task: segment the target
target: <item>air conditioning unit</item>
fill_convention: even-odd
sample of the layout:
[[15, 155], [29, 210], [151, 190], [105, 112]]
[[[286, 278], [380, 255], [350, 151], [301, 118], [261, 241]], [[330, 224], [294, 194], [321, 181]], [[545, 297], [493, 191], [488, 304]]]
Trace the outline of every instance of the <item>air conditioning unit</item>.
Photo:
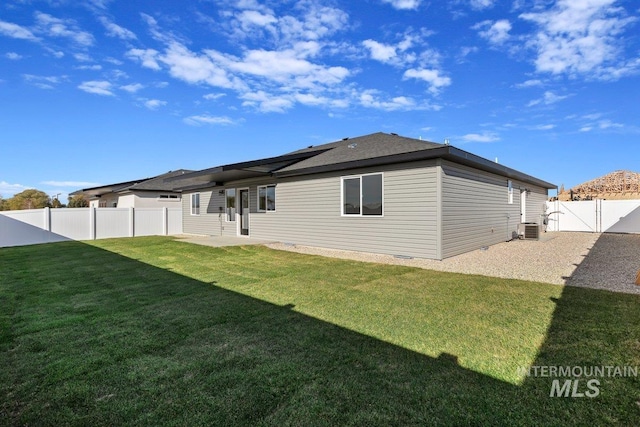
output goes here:
[[522, 223], [519, 230], [522, 238], [532, 240], [539, 240], [540, 236], [540, 225], [536, 223]]

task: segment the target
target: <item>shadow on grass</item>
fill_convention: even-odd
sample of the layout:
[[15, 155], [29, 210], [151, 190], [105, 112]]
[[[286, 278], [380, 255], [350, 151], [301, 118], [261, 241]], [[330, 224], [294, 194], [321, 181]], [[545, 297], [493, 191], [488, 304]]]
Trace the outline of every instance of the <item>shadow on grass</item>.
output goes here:
[[[456, 354], [432, 358], [296, 312], [291, 305], [280, 306], [223, 289], [214, 278], [206, 283], [82, 243], [68, 242], [52, 245], [7, 249], [0, 252], [0, 364], [5, 367], [0, 374], [2, 400], [0, 423], [7, 425], [397, 425], [541, 425], [634, 424], [638, 416], [638, 378], [603, 379], [598, 398], [549, 398], [552, 378], [528, 377], [520, 387], [458, 366]], [[535, 365], [619, 365], [640, 364], [638, 357], [638, 305], [640, 298], [566, 286], [557, 306], [549, 332]]]

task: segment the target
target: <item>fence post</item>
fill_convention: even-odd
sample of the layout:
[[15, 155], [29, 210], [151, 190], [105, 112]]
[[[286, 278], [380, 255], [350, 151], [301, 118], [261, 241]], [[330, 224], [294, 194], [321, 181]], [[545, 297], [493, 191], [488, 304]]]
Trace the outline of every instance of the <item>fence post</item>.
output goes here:
[[89, 210], [89, 225], [90, 229], [89, 232], [90, 236], [90, 240], [95, 240], [96, 238], [96, 208], [94, 207], [90, 207]]
[[51, 223], [50, 208], [46, 206], [43, 210], [44, 216], [44, 224], [43, 229], [46, 231], [51, 231]]
[[134, 237], [135, 235], [135, 214], [134, 209], [133, 207], [129, 207], [129, 237]]
[[162, 220], [163, 228], [162, 232], [164, 236], [168, 236], [168, 219], [169, 221], [168, 212], [168, 208], [163, 206], [162, 211]]

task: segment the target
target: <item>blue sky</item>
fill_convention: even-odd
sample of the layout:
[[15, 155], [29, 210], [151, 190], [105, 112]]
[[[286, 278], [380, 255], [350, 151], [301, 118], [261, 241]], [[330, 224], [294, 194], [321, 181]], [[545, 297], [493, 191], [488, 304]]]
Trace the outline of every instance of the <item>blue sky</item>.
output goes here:
[[0, 6], [0, 195], [6, 198], [27, 188], [37, 188], [66, 201], [67, 193], [85, 187], [147, 177], [182, 168], [195, 170], [286, 153], [304, 147], [380, 131], [439, 142], [447, 139], [455, 146], [567, 188], [618, 169], [639, 170], [640, 150], [640, 4], [636, 1], [593, 0], [533, 1], [462, 0], [442, 1], [408, 0], [188, 1], [34, 0], [4, 0]]

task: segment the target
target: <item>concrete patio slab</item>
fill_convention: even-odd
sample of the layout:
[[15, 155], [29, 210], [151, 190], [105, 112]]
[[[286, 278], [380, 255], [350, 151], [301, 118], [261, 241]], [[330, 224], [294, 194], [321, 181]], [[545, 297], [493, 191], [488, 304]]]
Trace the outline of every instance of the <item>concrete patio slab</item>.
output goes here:
[[241, 236], [195, 236], [184, 235], [180, 236], [177, 236], [177, 240], [188, 243], [196, 244], [213, 247], [237, 246], [252, 245], [260, 245], [272, 243], [277, 243], [277, 241], [269, 240], [264, 240]]

